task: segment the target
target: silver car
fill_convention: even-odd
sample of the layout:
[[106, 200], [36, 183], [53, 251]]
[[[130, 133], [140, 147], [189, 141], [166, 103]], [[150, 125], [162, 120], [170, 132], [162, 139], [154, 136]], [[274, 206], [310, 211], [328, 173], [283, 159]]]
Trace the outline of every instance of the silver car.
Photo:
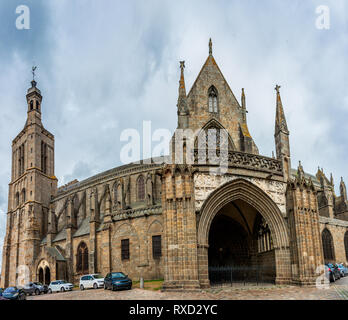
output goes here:
[[73, 287], [73, 284], [67, 282], [63, 280], [57, 280], [51, 282], [48, 288], [48, 293], [59, 292], [72, 291]]
[[104, 277], [99, 274], [88, 274], [90, 275], [85, 275], [80, 278], [80, 289], [83, 290], [89, 288], [97, 289], [99, 288], [103, 288], [104, 286]]

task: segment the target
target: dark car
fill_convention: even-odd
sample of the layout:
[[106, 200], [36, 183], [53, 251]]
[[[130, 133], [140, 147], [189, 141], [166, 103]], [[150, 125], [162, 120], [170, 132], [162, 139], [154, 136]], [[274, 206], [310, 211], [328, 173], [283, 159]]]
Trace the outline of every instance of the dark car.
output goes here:
[[16, 287], [8, 287], [10, 288], [6, 288], [3, 293], [3, 297], [10, 300], [26, 300], [26, 294], [23, 290]]
[[2, 296], [2, 294], [4, 290], [3, 288], [0, 288], [0, 300], [9, 300], [5, 298]]
[[330, 277], [330, 281], [333, 282], [341, 278], [341, 274], [339, 268], [335, 265], [330, 263], [325, 266], [328, 268], [328, 269]]
[[47, 293], [48, 289], [48, 286], [41, 284], [43, 283], [37, 282], [29, 282], [31, 283], [27, 283], [23, 288], [23, 291], [28, 295], [34, 295], [32, 294], [39, 295], [42, 293]]
[[119, 289], [131, 289], [132, 287], [132, 281], [128, 276], [121, 272], [114, 272], [112, 273], [108, 273], [104, 279], [104, 289], [118, 290]]

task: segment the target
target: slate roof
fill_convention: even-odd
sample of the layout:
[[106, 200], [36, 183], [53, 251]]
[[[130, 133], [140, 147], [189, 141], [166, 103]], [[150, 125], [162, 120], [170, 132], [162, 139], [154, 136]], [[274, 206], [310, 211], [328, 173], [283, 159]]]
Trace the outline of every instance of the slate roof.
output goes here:
[[66, 229], [62, 229], [57, 235], [53, 241], [54, 242], [60, 241], [61, 240], [65, 240], [67, 235], [66, 234]]
[[49, 254], [57, 260], [55, 261], [66, 261], [66, 260], [63, 256], [59, 251], [57, 248], [53, 247], [48, 247], [46, 248]]
[[73, 237], [77, 237], [89, 234], [90, 232], [90, 227], [89, 218], [85, 218], [80, 225], [77, 230], [74, 234]]

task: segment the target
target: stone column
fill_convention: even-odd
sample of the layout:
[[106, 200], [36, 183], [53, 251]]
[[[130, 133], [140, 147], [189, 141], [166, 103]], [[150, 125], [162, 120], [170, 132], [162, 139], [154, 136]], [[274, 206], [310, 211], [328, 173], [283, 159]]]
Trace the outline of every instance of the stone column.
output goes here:
[[[90, 231], [89, 238], [90, 236], [89, 243], [89, 273], [96, 273], [97, 267], [97, 230], [100, 224], [100, 220], [98, 208], [97, 190], [95, 189], [90, 196]], [[111, 214], [111, 198], [108, 186], [106, 186], [107, 189], [105, 199], [105, 214]]]
[[198, 273], [197, 248], [197, 242], [196, 219], [194, 207], [194, 202], [192, 199], [192, 178], [191, 167], [184, 165], [179, 167], [174, 166], [165, 166], [162, 177], [162, 202], [165, 231], [165, 244], [166, 248], [165, 265], [165, 280], [162, 288], [168, 290], [187, 289], [194, 289], [199, 288]]
[[301, 285], [314, 285], [318, 276], [318, 267], [324, 264], [321, 246], [321, 239], [319, 227], [319, 216], [316, 192], [311, 180], [306, 181], [304, 177], [298, 176], [295, 180], [288, 183], [287, 194], [287, 205], [289, 216], [291, 251], [292, 282]]

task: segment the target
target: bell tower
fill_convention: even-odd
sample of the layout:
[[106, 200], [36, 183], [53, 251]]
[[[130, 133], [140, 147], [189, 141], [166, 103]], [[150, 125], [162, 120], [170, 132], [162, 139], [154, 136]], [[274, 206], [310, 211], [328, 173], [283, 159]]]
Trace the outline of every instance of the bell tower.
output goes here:
[[[41, 121], [42, 104], [42, 96], [34, 77], [31, 86], [27, 91], [26, 99], [27, 103], [27, 119], [23, 129], [12, 142], [12, 167], [11, 180], [9, 184], [9, 192], [6, 233], [4, 243], [1, 276], [1, 287], [6, 287], [12, 285], [20, 285], [26, 281], [31, 281], [36, 272], [33, 263], [38, 254], [41, 241], [47, 234], [48, 219], [51, 197], [56, 194], [57, 182], [54, 171], [54, 136], [45, 129]], [[35, 71], [33, 67], [33, 76]]]

